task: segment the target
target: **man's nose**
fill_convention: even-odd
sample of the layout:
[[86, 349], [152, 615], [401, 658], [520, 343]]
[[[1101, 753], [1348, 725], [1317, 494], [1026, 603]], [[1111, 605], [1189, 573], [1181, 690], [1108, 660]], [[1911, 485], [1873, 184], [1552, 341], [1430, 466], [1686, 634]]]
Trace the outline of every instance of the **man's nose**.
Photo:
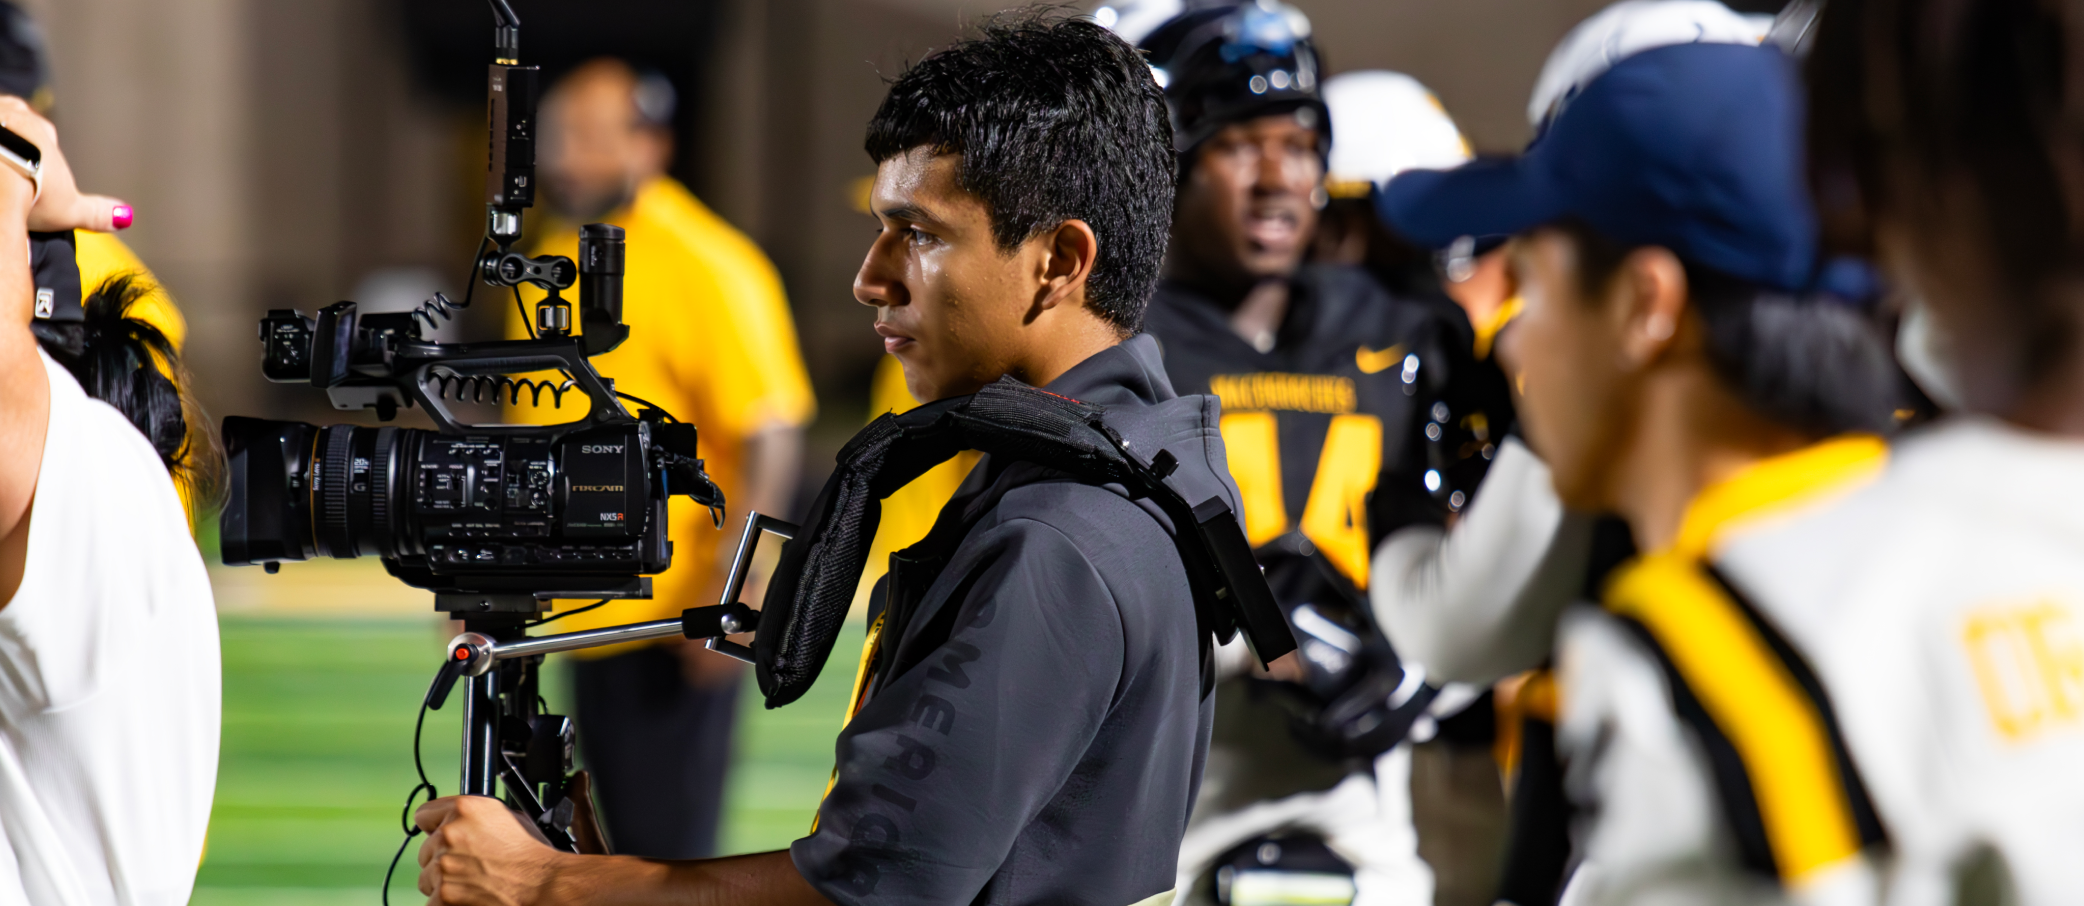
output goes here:
[[1293, 190], [1294, 177], [1292, 157], [1281, 148], [1273, 145], [1262, 145], [1256, 157], [1254, 189], [1263, 194], [1277, 194]]
[[906, 295], [898, 269], [893, 262], [887, 235], [877, 237], [866, 254], [853, 282], [853, 296], [861, 304], [879, 307], [905, 304]]

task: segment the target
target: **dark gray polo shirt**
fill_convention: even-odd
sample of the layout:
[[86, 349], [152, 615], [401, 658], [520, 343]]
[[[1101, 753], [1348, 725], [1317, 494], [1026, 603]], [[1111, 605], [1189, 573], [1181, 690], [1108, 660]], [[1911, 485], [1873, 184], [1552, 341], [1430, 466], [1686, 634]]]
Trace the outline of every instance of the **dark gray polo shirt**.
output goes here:
[[[902, 903], [1084, 904], [1126, 906], [1173, 887], [1178, 847], [1193, 803], [1210, 734], [1212, 707], [1201, 694], [1199, 639], [1187, 579], [1163, 517], [1109, 488], [1055, 479], [985, 459], [949, 506], [985, 509], [908, 617], [893, 652], [901, 669], [873, 694], [837, 739], [837, 782], [820, 809], [817, 829], [790, 848], [795, 865], [824, 895], [841, 904]], [[1141, 456], [1169, 448], [1182, 464], [1174, 486], [1222, 487], [1236, 506], [1222, 456], [1213, 400], [1175, 398], [1151, 338], [1139, 336], [1087, 359], [1045, 389], [1109, 408], [1109, 417]]]

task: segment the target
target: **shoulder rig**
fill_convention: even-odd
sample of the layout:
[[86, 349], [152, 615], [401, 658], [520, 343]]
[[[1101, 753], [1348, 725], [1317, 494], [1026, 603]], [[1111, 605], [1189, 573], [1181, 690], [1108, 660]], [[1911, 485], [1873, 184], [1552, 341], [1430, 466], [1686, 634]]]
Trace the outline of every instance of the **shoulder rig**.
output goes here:
[[1167, 481], [1179, 464], [1172, 453], [1161, 448], [1142, 460], [1108, 423], [1107, 410], [1003, 377], [979, 392], [881, 416], [856, 435], [838, 454], [836, 468], [811, 506], [806, 521], [783, 547], [760, 614], [753, 659], [757, 680], [769, 709], [793, 702], [809, 689], [829, 657], [852, 602], [878, 524], [882, 499], [963, 450], [979, 450], [999, 462], [1024, 461], [1087, 483], [1120, 485], [1132, 499], [1150, 499], [1165, 515], [1191, 585], [1200, 630], [1221, 644], [1242, 632], [1262, 663], [1292, 651], [1296, 645], [1224, 493], [1193, 502]]

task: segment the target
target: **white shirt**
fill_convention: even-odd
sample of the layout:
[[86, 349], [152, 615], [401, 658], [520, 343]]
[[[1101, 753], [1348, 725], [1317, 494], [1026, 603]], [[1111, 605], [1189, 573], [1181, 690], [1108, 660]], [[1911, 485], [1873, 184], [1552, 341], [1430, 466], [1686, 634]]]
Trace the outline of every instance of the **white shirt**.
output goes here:
[[1373, 610], [1402, 657], [1424, 664], [1428, 679], [1484, 685], [1540, 665], [1553, 651], [1558, 616], [1580, 593], [1590, 549], [1592, 518], [1566, 512], [1554, 492], [1550, 471], [1517, 437], [1506, 437], [1473, 500], [1452, 530], [1420, 525], [1400, 529], [1382, 542], [1374, 555], [1369, 592]]
[[87, 396], [68, 372], [44, 355], [51, 396], [49, 424], [31, 515], [26, 572], [17, 594], [0, 611], [0, 904], [180, 904], [187, 903], [202, 852], [214, 787], [220, 731], [219, 649], [211, 587], [173, 484], [150, 444], [118, 411]]
[[1980, 848], [2001, 858], [2023, 905], [2084, 903], [2084, 442], [2030, 434], [1991, 420], [1963, 418], [1903, 440], [1879, 482], [1818, 516], [1738, 540], [1725, 550], [1723, 562], [1746, 576], [1795, 642], [1806, 650], [1835, 702], [1843, 731], [1898, 855], [1887, 887], [1891, 904], [1950, 903], [1956, 869]]

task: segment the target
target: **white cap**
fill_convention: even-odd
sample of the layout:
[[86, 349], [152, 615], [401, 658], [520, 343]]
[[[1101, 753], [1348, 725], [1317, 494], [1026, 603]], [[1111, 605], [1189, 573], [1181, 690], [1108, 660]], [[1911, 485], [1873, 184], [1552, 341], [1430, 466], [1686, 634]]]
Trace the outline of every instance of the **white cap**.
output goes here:
[[1530, 124], [1538, 129], [1591, 82], [1621, 60], [1649, 49], [1688, 43], [1759, 44], [1772, 20], [1741, 15], [1716, 0], [1622, 0], [1589, 17], [1570, 31], [1549, 56], [1538, 79], [1527, 111]]
[[1342, 73], [1323, 82], [1322, 96], [1330, 112], [1334, 138], [1329, 158], [1328, 177], [1333, 182], [1378, 184], [1407, 169], [1448, 169], [1466, 162], [1472, 156], [1467, 142], [1432, 92], [1411, 76], [1391, 71], [1373, 70]]
[[1094, 9], [1090, 15], [1097, 23], [1111, 31], [1131, 45], [1136, 45], [1160, 26], [1184, 12], [1183, 0], [1111, 0]]

